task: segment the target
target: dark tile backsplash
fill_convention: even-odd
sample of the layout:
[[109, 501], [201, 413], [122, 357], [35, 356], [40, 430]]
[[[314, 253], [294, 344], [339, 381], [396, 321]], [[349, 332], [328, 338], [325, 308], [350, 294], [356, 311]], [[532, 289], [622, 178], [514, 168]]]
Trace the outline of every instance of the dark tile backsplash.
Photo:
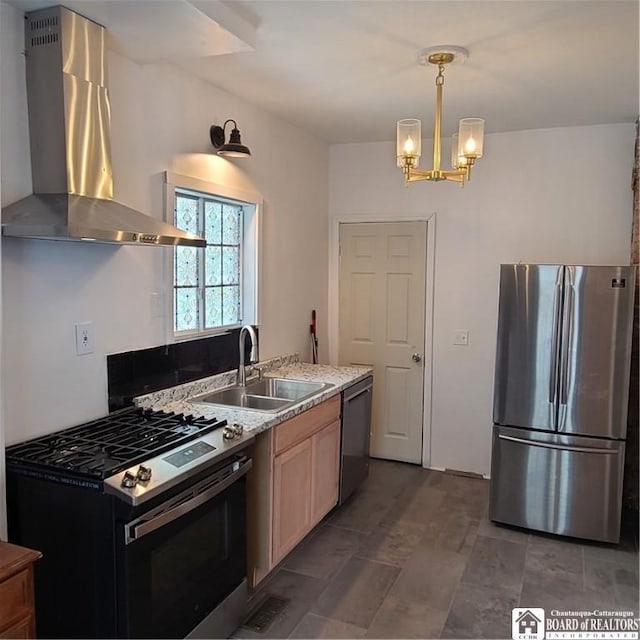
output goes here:
[[[239, 359], [238, 339], [240, 328], [225, 334], [107, 356], [109, 407], [111, 411], [131, 405], [134, 397], [237, 368]], [[247, 365], [250, 352], [250, 341], [247, 335], [245, 354]]]

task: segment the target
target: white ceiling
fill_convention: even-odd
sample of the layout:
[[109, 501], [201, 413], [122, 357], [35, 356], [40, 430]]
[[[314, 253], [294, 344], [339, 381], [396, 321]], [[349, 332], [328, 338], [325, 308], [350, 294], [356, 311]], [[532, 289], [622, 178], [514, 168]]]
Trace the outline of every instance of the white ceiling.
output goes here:
[[[394, 140], [396, 120], [407, 117], [421, 117], [425, 138], [432, 132], [435, 69], [416, 64], [419, 49], [444, 43], [466, 47], [471, 52], [466, 62], [450, 66], [445, 73], [443, 134], [453, 133], [461, 116], [484, 117], [487, 132], [635, 121], [639, 110], [639, 2], [635, 0], [496, 0], [68, 0], [64, 5], [108, 27], [111, 46], [141, 63], [170, 62], [305, 129], [329, 143]], [[23, 11], [56, 4], [45, 0], [7, 0]]]

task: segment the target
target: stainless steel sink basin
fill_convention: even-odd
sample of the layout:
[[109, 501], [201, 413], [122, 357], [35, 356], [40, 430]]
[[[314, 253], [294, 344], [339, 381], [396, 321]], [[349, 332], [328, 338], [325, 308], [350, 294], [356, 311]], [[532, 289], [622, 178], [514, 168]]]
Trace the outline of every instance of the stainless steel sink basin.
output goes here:
[[297, 400], [312, 395], [334, 385], [329, 384], [280, 378], [266, 378], [250, 382], [246, 388], [248, 393], [255, 395], [265, 396], [290, 400]]
[[249, 381], [246, 386], [233, 386], [199, 395], [189, 399], [189, 402], [210, 404], [234, 407], [250, 410], [266, 412], [276, 412], [334, 386], [329, 383], [321, 383], [280, 378], [265, 378], [261, 380]]

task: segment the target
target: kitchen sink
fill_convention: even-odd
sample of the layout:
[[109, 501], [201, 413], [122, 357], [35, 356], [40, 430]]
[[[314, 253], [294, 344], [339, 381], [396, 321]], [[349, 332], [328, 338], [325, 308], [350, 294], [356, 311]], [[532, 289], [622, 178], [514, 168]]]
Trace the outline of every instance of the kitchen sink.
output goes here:
[[190, 398], [189, 402], [210, 404], [234, 407], [250, 410], [266, 412], [276, 412], [334, 386], [333, 384], [278, 378], [264, 378], [260, 380], [249, 380], [245, 387], [236, 385]]
[[247, 392], [255, 395], [286, 399], [287, 400], [298, 400], [314, 394], [334, 385], [329, 384], [280, 378], [264, 378], [261, 380], [251, 381], [247, 386]]

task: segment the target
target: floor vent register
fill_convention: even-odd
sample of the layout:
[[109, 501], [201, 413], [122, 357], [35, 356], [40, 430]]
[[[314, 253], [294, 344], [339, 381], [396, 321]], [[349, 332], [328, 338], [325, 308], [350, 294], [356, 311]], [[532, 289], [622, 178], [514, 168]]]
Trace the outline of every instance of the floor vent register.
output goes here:
[[243, 624], [243, 627], [261, 633], [266, 632], [276, 618], [287, 606], [290, 600], [270, 595], [265, 598], [265, 599]]

